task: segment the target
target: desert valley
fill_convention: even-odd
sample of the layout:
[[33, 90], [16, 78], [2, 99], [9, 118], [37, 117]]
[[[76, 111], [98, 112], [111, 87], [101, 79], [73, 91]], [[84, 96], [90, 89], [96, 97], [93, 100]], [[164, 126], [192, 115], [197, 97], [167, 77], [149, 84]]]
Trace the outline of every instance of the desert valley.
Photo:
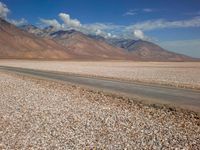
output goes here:
[[[180, 53], [171, 51], [162, 47], [147, 39], [137, 39], [111, 36], [107, 37], [102, 35], [87, 33], [74, 29], [76, 28], [59, 29], [52, 25], [41, 27], [30, 24], [16, 25], [11, 21], [5, 17], [0, 16], [0, 149], [189, 149], [199, 150], [200, 146], [200, 58], [190, 56]], [[1, 5], [5, 7], [0, 1], [0, 15], [1, 13]]]

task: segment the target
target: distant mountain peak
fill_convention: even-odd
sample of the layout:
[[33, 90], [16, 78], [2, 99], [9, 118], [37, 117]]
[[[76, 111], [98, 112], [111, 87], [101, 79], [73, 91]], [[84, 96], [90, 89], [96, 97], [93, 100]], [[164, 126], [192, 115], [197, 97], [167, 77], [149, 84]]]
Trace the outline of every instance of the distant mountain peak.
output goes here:
[[[27, 59], [77, 59], [92, 60], [115, 59], [113, 60], [120, 59], [126, 59], [127, 55], [122, 49], [114, 47], [106, 43], [91, 39], [84, 34], [80, 32], [74, 30], [68, 31], [61, 31], [54, 33], [58, 35], [63, 34], [65, 35], [61, 37], [54, 38], [49, 35], [46, 35], [50, 38], [43, 38], [44, 35], [37, 34], [38, 30], [42, 31], [45, 35], [45, 33], [42, 29], [38, 29], [32, 28], [32, 26], [27, 27], [23, 29], [29, 29], [26, 31], [22, 30], [11, 24], [6, 22], [7, 21], [2, 21], [2, 24], [0, 21], [0, 29], [2, 28], [4, 30], [0, 30], [0, 58]], [[34, 34], [39, 36], [32, 35]]]
[[71, 34], [79, 32], [78, 31], [71, 29], [73, 30], [61, 30], [51, 33], [50, 32], [50, 36], [54, 38], [58, 37], [62, 37], [66, 35], [70, 35]]
[[39, 28], [31, 24], [25, 24], [27, 25], [22, 25], [18, 27], [24, 29], [27, 28], [39, 29]]
[[106, 38], [99, 35], [87, 35], [79, 31], [73, 30], [60, 30], [58, 31], [52, 26], [47, 27], [43, 29], [40, 29], [36, 27], [32, 26], [23, 28], [27, 31], [27, 32], [32, 33], [40, 37], [47, 37], [54, 40], [61, 45], [67, 48], [71, 52], [80, 57], [88, 57], [86, 58], [92, 57], [92, 55], [101, 57], [103, 55], [109, 58], [115, 58], [117, 57], [123, 59], [137, 60], [142, 61], [185, 61], [192, 60], [192, 58], [187, 56], [168, 51], [164, 49], [158, 45], [153, 43], [149, 41], [145, 41], [140, 39], [136, 40], [134, 39]]
[[25, 25], [23, 25], [19, 27], [21, 29], [25, 31], [35, 35], [38, 36], [42, 36], [44, 34], [43, 30], [39, 28], [36, 26], [29, 24]]

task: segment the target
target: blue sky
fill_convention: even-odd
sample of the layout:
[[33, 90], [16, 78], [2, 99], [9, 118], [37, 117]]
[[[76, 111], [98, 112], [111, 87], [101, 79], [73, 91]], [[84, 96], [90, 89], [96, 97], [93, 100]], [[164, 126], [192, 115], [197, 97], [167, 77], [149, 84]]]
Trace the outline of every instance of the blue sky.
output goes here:
[[18, 25], [26, 23], [32, 24], [43, 27], [51, 25], [58, 29], [66, 29], [73, 28], [86, 33], [97, 34], [107, 37], [115, 37], [138, 38], [155, 42], [167, 49], [192, 56], [200, 57], [200, 0], [124, 0], [11, 0], [0, 0], [1, 3], [0, 8], [0, 16]]

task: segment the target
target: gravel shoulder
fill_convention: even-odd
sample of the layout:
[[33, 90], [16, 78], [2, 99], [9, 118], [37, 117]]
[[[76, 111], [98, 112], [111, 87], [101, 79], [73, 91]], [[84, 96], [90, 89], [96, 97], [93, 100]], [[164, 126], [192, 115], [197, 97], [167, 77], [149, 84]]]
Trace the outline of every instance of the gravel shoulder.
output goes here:
[[194, 113], [181, 110], [177, 110], [163, 106], [159, 106], [143, 104], [136, 102], [136, 98], [131, 99], [86, 89], [73, 85], [69, 85], [22, 76], [0, 72], [0, 149], [88, 149], [92, 148], [103, 149], [155, 149], [198, 149], [200, 146], [200, 120], [198, 115]]

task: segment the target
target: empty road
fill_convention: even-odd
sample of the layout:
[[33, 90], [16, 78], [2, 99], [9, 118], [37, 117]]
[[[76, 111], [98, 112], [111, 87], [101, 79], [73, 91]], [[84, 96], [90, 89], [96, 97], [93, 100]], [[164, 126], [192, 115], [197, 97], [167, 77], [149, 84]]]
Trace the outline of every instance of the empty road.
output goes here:
[[176, 106], [189, 109], [198, 112], [200, 112], [200, 91], [196, 90], [188, 89], [184, 89], [155, 85], [136, 83], [131, 83], [115, 80], [109, 79], [88, 77], [77, 75], [75, 75], [64, 73], [45, 71], [29, 69], [10, 67], [0, 66], [0, 71], [7, 71], [19, 74], [41, 78], [60, 81], [68, 83], [76, 84], [105, 91], [112, 92], [120, 94], [124, 94], [130, 97], [137, 96], [141, 97], [145, 100], [150, 101], [154, 103], [170, 104]]

